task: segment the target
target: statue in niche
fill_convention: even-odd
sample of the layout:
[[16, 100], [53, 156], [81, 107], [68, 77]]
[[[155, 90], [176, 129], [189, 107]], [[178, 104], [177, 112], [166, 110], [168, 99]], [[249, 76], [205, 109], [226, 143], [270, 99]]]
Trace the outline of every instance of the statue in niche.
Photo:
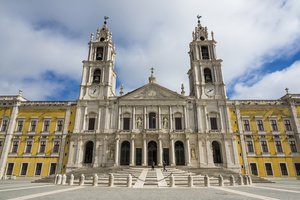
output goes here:
[[163, 128], [165, 128], [165, 130], [168, 126], [168, 120], [165, 116], [163, 119]]
[[137, 119], [137, 128], [142, 128], [142, 121], [140, 117]]
[[191, 150], [191, 157], [192, 159], [196, 158], [195, 151], [195, 149], [193, 147]]
[[114, 149], [111, 149], [110, 152], [110, 159], [113, 159], [114, 157]]

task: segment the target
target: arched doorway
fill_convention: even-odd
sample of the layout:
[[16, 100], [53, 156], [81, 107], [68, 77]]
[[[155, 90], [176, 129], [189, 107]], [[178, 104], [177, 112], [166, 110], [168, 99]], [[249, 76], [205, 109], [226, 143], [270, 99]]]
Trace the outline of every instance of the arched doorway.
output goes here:
[[130, 143], [127, 141], [123, 141], [125, 142], [122, 142], [121, 146], [121, 150], [120, 165], [129, 165], [130, 159]]
[[85, 148], [85, 152], [84, 163], [92, 163], [93, 157], [93, 143], [94, 142], [90, 141], [88, 143], [87, 141]]
[[179, 141], [178, 141], [176, 142], [175, 143], [175, 159], [176, 165], [185, 165], [185, 159], [184, 146], [183, 142]]
[[216, 141], [213, 141], [212, 143], [213, 157], [214, 163], [222, 163], [221, 154], [220, 144]]
[[157, 143], [154, 141], [150, 141], [148, 144], [148, 165], [152, 165], [153, 160], [154, 161], [156, 166], [157, 162]]

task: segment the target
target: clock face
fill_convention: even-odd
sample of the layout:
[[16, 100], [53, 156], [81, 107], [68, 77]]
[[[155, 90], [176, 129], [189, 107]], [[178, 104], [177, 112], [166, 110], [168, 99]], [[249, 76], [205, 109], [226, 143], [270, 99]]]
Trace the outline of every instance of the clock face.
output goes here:
[[99, 93], [99, 88], [97, 87], [91, 87], [89, 90], [89, 95], [93, 97], [96, 97]]
[[152, 96], [150, 97], [156, 96], [156, 91], [152, 90], [149, 92], [148, 91], [148, 96]]
[[215, 95], [215, 88], [213, 87], [207, 87], [205, 90], [205, 94], [210, 97]]

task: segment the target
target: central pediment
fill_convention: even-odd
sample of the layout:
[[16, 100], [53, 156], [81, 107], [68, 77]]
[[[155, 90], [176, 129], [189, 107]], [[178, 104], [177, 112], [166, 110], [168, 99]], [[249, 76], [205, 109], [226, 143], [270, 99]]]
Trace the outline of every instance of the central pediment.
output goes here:
[[150, 83], [137, 89], [131, 92], [130, 92], [123, 96], [119, 97], [119, 98], [123, 100], [130, 99], [137, 99], [135, 100], [142, 99], [166, 99], [184, 99], [184, 96], [181, 95], [175, 92], [161, 86], [155, 83]]

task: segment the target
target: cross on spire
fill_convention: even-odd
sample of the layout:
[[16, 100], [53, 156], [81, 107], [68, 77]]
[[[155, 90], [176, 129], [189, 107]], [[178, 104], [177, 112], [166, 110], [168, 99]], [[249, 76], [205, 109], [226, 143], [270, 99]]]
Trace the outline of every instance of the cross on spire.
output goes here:
[[198, 15], [197, 16], [198, 20], [198, 24], [200, 24], [200, 18], [202, 18], [202, 16]]
[[104, 21], [105, 19], [104, 24], [108, 23], [105, 21], [110, 18], [106, 16], [104, 16]]
[[154, 68], [152, 68], [154, 67], [150, 68], [152, 75], [153, 73]]

